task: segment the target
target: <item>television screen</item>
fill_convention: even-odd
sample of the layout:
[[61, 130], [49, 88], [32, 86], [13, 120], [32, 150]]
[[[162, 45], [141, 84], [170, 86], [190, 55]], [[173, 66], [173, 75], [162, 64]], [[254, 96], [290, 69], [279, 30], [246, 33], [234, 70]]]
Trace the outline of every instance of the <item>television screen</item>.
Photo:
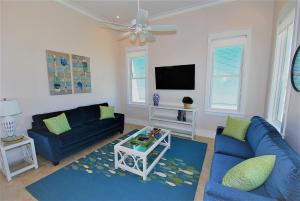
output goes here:
[[156, 89], [161, 89], [182, 90], [194, 90], [195, 88], [195, 64], [190, 64], [188, 65], [172, 66], [160, 67], [156, 67], [155, 69]]

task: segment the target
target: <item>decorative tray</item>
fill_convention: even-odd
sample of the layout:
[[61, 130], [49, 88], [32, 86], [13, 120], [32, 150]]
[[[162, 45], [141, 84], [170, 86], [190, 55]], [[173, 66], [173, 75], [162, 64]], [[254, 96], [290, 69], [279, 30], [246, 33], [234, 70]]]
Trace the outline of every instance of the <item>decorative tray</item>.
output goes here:
[[19, 136], [15, 136], [14, 134], [14, 136], [10, 136], [3, 138], [1, 138], [1, 140], [5, 145], [12, 144], [20, 142], [24, 139], [24, 136], [23, 135]]
[[140, 134], [130, 140], [130, 143], [134, 145], [139, 145], [147, 147], [148, 146], [154, 141], [155, 141], [155, 138], [150, 134]]

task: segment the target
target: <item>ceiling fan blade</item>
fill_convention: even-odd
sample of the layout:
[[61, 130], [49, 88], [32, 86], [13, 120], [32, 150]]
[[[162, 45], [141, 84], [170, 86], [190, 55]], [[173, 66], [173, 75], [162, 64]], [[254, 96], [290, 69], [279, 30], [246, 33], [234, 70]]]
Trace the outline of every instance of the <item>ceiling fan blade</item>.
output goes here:
[[149, 27], [149, 31], [154, 32], [176, 32], [177, 28], [176, 25], [150, 25]]
[[118, 40], [122, 40], [129, 37], [131, 32], [127, 32], [120, 34], [119, 38], [118, 39]]
[[146, 33], [145, 31], [146, 40], [149, 42], [154, 42], [156, 40], [153, 34], [152, 33], [147, 31]]
[[148, 23], [148, 11], [143, 9], [139, 9], [137, 13], [136, 22], [136, 24], [139, 24], [144, 25]]
[[130, 28], [130, 26], [116, 23], [105, 21], [101, 22], [106, 26], [110, 28], [111, 29], [119, 31], [128, 31]]

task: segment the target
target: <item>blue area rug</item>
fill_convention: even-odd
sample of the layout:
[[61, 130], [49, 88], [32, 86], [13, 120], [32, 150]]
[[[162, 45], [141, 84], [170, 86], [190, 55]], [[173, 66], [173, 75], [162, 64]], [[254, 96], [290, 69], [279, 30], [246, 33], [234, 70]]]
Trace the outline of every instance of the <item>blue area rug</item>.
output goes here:
[[[148, 176], [147, 181], [143, 181], [141, 177], [120, 169], [114, 170], [114, 163], [113, 146], [126, 136], [123, 137], [98, 149], [84, 157], [70, 164], [34, 183], [25, 188], [37, 199], [43, 201], [53, 200], [68, 201], [85, 200], [120, 201], [124, 200], [137, 201], [158, 201], [162, 200], [183, 201], [193, 201], [197, 187], [200, 174], [204, 160], [207, 147], [207, 144], [199, 142], [172, 137], [171, 144], [171, 149], [167, 151], [163, 157]], [[154, 150], [151, 156], [153, 159], [159, 152], [159, 150]], [[128, 135], [132, 134], [137, 130], [133, 130]]]

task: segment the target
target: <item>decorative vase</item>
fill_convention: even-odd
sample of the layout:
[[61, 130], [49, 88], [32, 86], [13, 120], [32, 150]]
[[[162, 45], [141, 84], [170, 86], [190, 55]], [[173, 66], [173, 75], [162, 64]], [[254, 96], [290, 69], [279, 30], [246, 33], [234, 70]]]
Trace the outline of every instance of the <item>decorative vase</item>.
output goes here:
[[190, 104], [184, 103], [184, 109], [191, 109], [192, 108], [192, 104]]
[[158, 93], [154, 93], [153, 96], [153, 102], [154, 106], [158, 106], [159, 105], [160, 97]]

